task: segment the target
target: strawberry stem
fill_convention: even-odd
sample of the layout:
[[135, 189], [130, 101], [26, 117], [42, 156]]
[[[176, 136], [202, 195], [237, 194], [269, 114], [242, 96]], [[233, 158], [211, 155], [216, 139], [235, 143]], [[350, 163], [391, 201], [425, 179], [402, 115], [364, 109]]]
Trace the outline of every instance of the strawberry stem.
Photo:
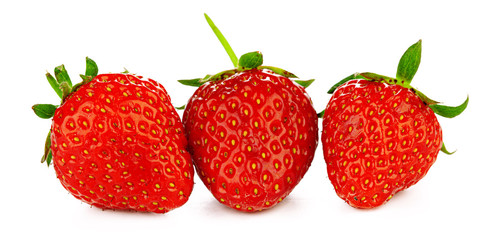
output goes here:
[[226, 39], [221, 32], [216, 26], [214, 23], [206, 13], [204, 13], [206, 20], [213, 31], [219, 40], [222, 45], [229, 56], [232, 62], [234, 67], [237, 68], [238, 66], [238, 59], [236, 55]]

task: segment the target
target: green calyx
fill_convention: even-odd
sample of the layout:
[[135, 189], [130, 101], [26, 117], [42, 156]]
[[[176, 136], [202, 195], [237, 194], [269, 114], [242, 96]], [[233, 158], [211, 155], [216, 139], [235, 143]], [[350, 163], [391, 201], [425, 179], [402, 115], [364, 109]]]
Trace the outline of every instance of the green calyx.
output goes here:
[[[448, 118], [452, 118], [461, 114], [466, 108], [470, 98], [467, 96], [466, 100], [461, 104], [457, 106], [447, 106], [440, 104], [440, 102], [433, 100], [418, 90], [412, 87], [411, 84], [412, 80], [418, 69], [421, 61], [422, 41], [420, 40], [407, 49], [399, 61], [397, 69], [396, 78], [381, 75], [369, 72], [357, 73], [350, 75], [337, 83], [329, 89], [328, 93], [331, 94], [336, 90], [336, 88], [350, 80], [357, 79], [365, 79], [370, 81], [381, 82], [389, 84], [395, 84], [408, 89], [415, 93], [418, 97], [438, 115]], [[441, 151], [447, 154], [452, 154], [455, 152], [449, 152], [443, 143]], [[323, 116], [323, 111], [319, 115]]]
[[[83, 81], [73, 86], [72, 82], [66, 69], [64, 65], [61, 65], [55, 68], [54, 71], [55, 79], [51, 74], [47, 72], [46, 77], [50, 85], [58, 96], [61, 98], [61, 105], [69, 95], [74, 92], [78, 90], [82, 85], [86, 84], [92, 80], [98, 73], [98, 68], [95, 62], [91, 59], [87, 57], [86, 60], [86, 70], [84, 75], [80, 75]], [[57, 105], [47, 104], [36, 104], [32, 106], [32, 109], [37, 116], [43, 119], [49, 119], [53, 118], [55, 111], [58, 107]], [[50, 136], [52, 135], [50, 130], [45, 141], [44, 153], [42, 157], [41, 162], [46, 162], [48, 167], [50, 164], [52, 159], [51, 144]]]
[[[216, 74], [212, 75], [207, 75], [203, 78], [187, 79], [181, 80], [177, 80], [184, 85], [198, 87], [202, 85], [207, 82], [213, 81], [217, 81], [225, 79], [237, 73], [249, 70], [256, 69], [260, 70], [265, 69], [272, 71], [275, 73], [288, 78], [298, 78], [297, 76], [290, 72], [280, 68], [269, 66], [262, 66], [263, 62], [263, 56], [261, 52], [257, 51], [251, 52], [244, 54], [239, 58], [236, 55], [228, 42], [221, 32], [208, 15], [204, 14], [206, 20], [216, 36], [224, 48], [226, 52], [230, 58], [233, 65], [235, 69], [226, 70]], [[313, 79], [309, 80], [293, 80], [298, 84], [306, 88], [315, 80]]]

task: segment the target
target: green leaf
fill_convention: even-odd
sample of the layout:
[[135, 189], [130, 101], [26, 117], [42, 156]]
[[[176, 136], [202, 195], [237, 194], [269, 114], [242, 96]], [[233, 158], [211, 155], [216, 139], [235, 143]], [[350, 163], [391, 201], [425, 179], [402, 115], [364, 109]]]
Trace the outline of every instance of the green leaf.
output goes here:
[[44, 147], [44, 155], [42, 156], [41, 163], [46, 162], [47, 162], [48, 166], [50, 163], [52, 158], [51, 147], [51, 138], [50, 140], [51, 134], [51, 129], [47, 135]]
[[186, 106], [187, 105], [183, 105], [179, 107], [175, 107], [175, 109], [180, 110], [184, 110]]
[[49, 167], [52, 161], [53, 155], [52, 157], [52, 152], [53, 151], [49, 150], [46, 160], [45, 160], [47, 164], [47, 167]]
[[92, 77], [92, 79], [96, 76], [98, 75], [98, 68], [95, 62], [91, 59], [87, 57], [86, 58], [86, 68], [85, 75], [88, 76]]
[[467, 98], [461, 105], [453, 107], [451, 106], [446, 106], [437, 104], [428, 106], [435, 112], [435, 113], [443, 117], [450, 118], [456, 117], [457, 116], [461, 114], [467, 107], [469, 100], [469, 96], [467, 96]]
[[312, 79], [308, 80], [295, 80], [293, 81], [305, 88], [309, 87], [315, 80], [316, 79]]
[[356, 79], [363, 79], [365, 78], [361, 76], [356, 73], [348, 76], [337, 83], [330, 88], [327, 93], [330, 94], [331, 94], [341, 85], [351, 80]]
[[297, 76], [290, 72], [283, 69], [277, 67], [267, 66], [261, 66], [257, 68], [260, 69], [267, 69], [273, 71], [275, 73], [288, 78], [298, 78]]
[[360, 73], [358, 74], [366, 79], [375, 81], [380, 82], [384, 82], [390, 84], [398, 84], [398, 80], [397, 79], [382, 75], [374, 73], [368, 72], [363, 72], [365, 73]]
[[46, 77], [49, 83], [53, 89], [61, 99], [62, 97], [62, 92], [57, 81], [51, 74], [47, 72], [46, 75]]
[[420, 64], [421, 58], [422, 44], [422, 40], [419, 40], [418, 42], [410, 46], [405, 52], [399, 61], [396, 76], [396, 78], [409, 84], [413, 78], [417, 71]]
[[223, 71], [221, 72], [211, 76], [207, 79], [202, 79], [201, 81], [202, 83], [210, 81], [216, 81], [224, 79], [229, 77], [233, 75], [239, 71], [236, 69], [232, 69], [230, 70]]
[[69, 84], [68, 82], [64, 82], [60, 83], [60, 88], [62, 92], [63, 98], [62, 96], [62, 100], [63, 102], [66, 98], [66, 97], [70, 95], [72, 88]]
[[318, 118], [323, 118], [325, 111], [324, 109], [323, 111], [322, 111], [319, 113], [317, 115]]
[[449, 152], [446, 148], [444, 142], [443, 142], [441, 150], [442, 152], [448, 155], [451, 155], [455, 153], [456, 151], [456, 150], [452, 152]]
[[238, 66], [238, 59], [236, 55], [226, 39], [221, 32], [216, 26], [214, 23], [206, 13], [204, 13], [206, 20], [220, 42], [229, 56], [232, 62], [234, 67], [237, 68]]
[[32, 106], [32, 108], [35, 114], [39, 117], [43, 119], [49, 119], [53, 117], [56, 109], [57, 109], [57, 106], [50, 104], [36, 104]]
[[65, 65], [60, 65], [54, 69], [55, 77], [60, 85], [61, 84], [64, 82], [68, 83], [69, 87], [72, 87], [72, 83], [68, 74], [64, 66]]
[[177, 81], [184, 85], [188, 86], [199, 87], [203, 84], [205, 83], [200, 81], [203, 79], [199, 78], [194, 78], [196, 79], [189, 79], [179, 80]]
[[245, 54], [240, 57], [239, 62], [238, 64], [240, 68], [245, 69], [251, 69], [256, 68], [262, 65], [263, 61], [263, 55], [258, 51], [253, 51], [255, 52], [250, 52]]
[[440, 103], [436, 101], [426, 96], [426, 95], [419, 91], [414, 88], [410, 88], [422, 101], [430, 107], [435, 105], [436, 104]]

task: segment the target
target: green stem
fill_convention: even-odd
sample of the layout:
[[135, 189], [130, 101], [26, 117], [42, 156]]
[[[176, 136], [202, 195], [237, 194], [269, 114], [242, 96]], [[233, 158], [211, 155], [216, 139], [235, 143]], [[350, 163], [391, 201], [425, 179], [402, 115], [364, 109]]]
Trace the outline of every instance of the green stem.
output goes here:
[[204, 15], [209, 25], [219, 40], [222, 45], [229, 56], [234, 66], [234, 68], [237, 68], [238, 66], [238, 59], [236, 55], [226, 39], [221, 32], [216, 26], [207, 14], [205, 13]]

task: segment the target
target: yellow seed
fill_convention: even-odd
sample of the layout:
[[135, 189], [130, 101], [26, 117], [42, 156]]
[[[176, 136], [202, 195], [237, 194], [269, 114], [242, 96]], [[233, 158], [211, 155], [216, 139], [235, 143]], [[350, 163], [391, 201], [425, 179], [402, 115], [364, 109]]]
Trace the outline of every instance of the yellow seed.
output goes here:
[[247, 109], [245, 109], [244, 112], [245, 115], [247, 116], [249, 113]]
[[369, 182], [369, 180], [367, 178], [364, 183], [365, 183], [366, 186]]
[[262, 158], [265, 158], [266, 156], [266, 154], [264, 153], [262, 153]]
[[265, 173], [263, 176], [263, 180], [265, 181], [269, 178], [268, 177]]
[[346, 181], [346, 176], [343, 176], [342, 179], [342, 181]]
[[258, 193], [258, 189], [254, 188], [254, 194], [257, 195]]
[[251, 167], [253, 170], [256, 169], [257, 165], [254, 163], [252, 163]]
[[351, 191], [354, 192], [355, 191], [355, 187], [353, 186], [351, 186]]
[[250, 153], [252, 151], [252, 147], [250, 146], [248, 146], [247, 149]]
[[106, 165], [110, 170], [112, 167], [110, 164], [106, 164]]
[[155, 187], [159, 189], [160, 188], [161, 188], [159, 184], [155, 184]]
[[279, 168], [279, 164], [277, 163], [274, 164], [274, 165], [277, 170]]
[[277, 191], [279, 189], [279, 185], [277, 184], [275, 184], [274, 189]]
[[257, 104], [260, 104], [261, 102], [260, 98], [259, 100], [258, 98], [256, 101]]

